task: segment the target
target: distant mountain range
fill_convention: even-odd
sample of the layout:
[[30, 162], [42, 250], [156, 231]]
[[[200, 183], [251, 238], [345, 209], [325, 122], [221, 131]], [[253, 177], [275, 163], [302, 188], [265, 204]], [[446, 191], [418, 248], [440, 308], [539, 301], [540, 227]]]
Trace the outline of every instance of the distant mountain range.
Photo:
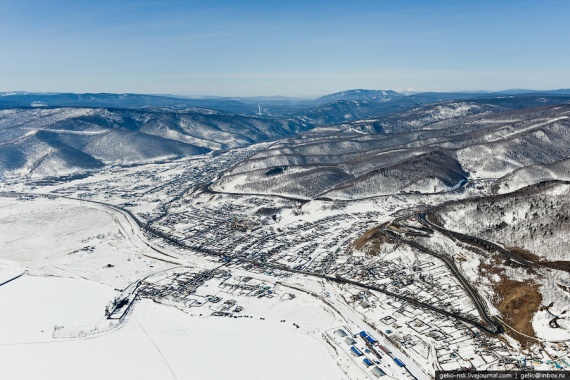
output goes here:
[[[510, 90], [500, 93], [419, 93], [406, 95], [391, 91], [360, 89], [341, 92], [310, 100], [275, 97], [240, 98], [191, 98], [171, 96], [123, 94], [0, 93], [0, 175], [15, 173], [41, 175], [67, 174], [100, 168], [109, 164], [127, 164], [199, 154], [249, 145], [257, 142], [293, 138], [269, 151], [267, 157], [262, 153], [238, 166], [217, 185], [229, 188], [233, 177], [251, 171], [248, 165], [253, 162], [259, 173], [282, 167], [285, 174], [273, 177], [269, 182], [290, 176], [297, 181], [297, 190], [279, 190], [272, 184], [266, 184], [271, 192], [293, 194], [311, 197], [338, 193], [357, 186], [359, 176], [378, 182], [387, 175], [398, 179], [397, 171], [405, 169], [405, 160], [410, 159], [410, 173], [418, 171], [422, 164], [412, 158], [422, 153], [432, 168], [424, 173], [426, 178], [440, 170], [432, 167], [456, 167], [451, 172], [442, 174], [441, 182], [415, 186], [404, 183], [383, 187], [386, 192], [452, 188], [473, 171], [465, 169], [465, 163], [447, 151], [439, 152], [426, 148], [409, 150], [408, 146], [424, 144], [405, 139], [435, 138], [439, 145], [444, 143], [439, 133], [446, 133], [452, 136], [467, 123], [473, 123], [489, 114], [570, 103], [569, 89], [546, 92], [529, 92], [525, 90]], [[246, 183], [255, 178], [258, 188], [266, 178], [251, 172], [240, 184], [244, 191], [256, 191]], [[323, 175], [331, 177], [318, 188], [309, 179]], [[530, 164], [549, 165], [554, 161], [535, 160]], [[364, 153], [374, 151], [382, 157], [368, 156]], [[309, 193], [304, 186], [313, 186]]]
[[[456, 189], [469, 181], [481, 178], [496, 178], [499, 190], [506, 187], [515, 188], [527, 185], [537, 167], [549, 167], [567, 176], [567, 161], [570, 156], [570, 97], [544, 98], [540, 96], [440, 103], [418, 107], [414, 109], [382, 117], [315, 128], [298, 137], [290, 138], [252, 156], [227, 172], [214, 186], [215, 190], [237, 193], [271, 194], [309, 199], [324, 198], [347, 200], [382, 195], [395, 195], [405, 193], [436, 193]], [[548, 179], [555, 178], [554, 170]]]
[[157, 95], [127, 94], [112, 94], [108, 93], [88, 94], [60, 93], [37, 93], [15, 92], [0, 93], [0, 108], [27, 107], [68, 107], [125, 108], [132, 109], [165, 107], [179, 109], [196, 107], [218, 109], [230, 112], [254, 114], [258, 110], [257, 106], [237, 101], [230, 98], [192, 98]]
[[292, 135], [309, 129], [311, 125], [299, 119], [236, 114], [205, 109], [197, 109], [182, 111], [145, 109], [141, 110], [69, 107], [51, 108], [16, 108], [0, 110], [0, 174], [16, 173], [46, 175], [56, 175], [98, 168], [108, 164], [122, 164], [146, 162], [153, 160], [201, 154], [216, 150], [232, 148]]
[[560, 95], [570, 95], [570, 89], [543, 91], [520, 89], [513, 89], [496, 92], [479, 91], [473, 92], [433, 92], [413, 93], [408, 95], [389, 90], [372, 90], [356, 89], [329, 94], [315, 99], [302, 99], [277, 96], [271, 97], [189, 97], [170, 95], [154, 95], [132, 94], [91, 93], [80, 94], [70, 93], [0, 92], [0, 108], [29, 107], [84, 107], [107, 108], [126, 108], [133, 109], [162, 107], [180, 109], [197, 107], [214, 109], [229, 112], [249, 114], [291, 114], [298, 113], [311, 108], [338, 102], [356, 101], [370, 103], [379, 103], [388, 102], [396, 104], [402, 103], [407, 104], [413, 103], [418, 104], [442, 101], [470, 99], [480, 97], [529, 94], [530, 95], [543, 94], [551, 96]]

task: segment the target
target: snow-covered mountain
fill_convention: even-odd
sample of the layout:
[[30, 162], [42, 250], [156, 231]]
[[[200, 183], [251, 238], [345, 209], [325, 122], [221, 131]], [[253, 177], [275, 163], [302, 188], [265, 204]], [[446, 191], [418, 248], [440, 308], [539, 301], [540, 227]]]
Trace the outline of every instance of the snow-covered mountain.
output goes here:
[[201, 154], [214, 150], [233, 148], [271, 139], [280, 138], [306, 130], [310, 127], [307, 123], [291, 118], [277, 118], [251, 115], [246, 116], [204, 109], [195, 109], [179, 111], [165, 110], [136, 110], [93, 108], [17, 108], [0, 110], [0, 173], [16, 172], [46, 175], [55, 175], [102, 167], [106, 164], [122, 164], [143, 162], [152, 160]]
[[449, 229], [500, 243], [508, 247], [515, 247], [524, 251], [519, 251], [527, 260], [546, 263], [551, 267], [570, 271], [570, 264], [567, 248], [570, 241], [570, 236], [567, 232], [570, 227], [570, 183], [565, 181], [546, 181], [538, 184], [525, 187], [511, 193], [467, 200], [452, 202], [438, 210], [436, 215], [439, 222]]
[[451, 102], [423, 107], [386, 117], [314, 129], [299, 138], [292, 138], [254, 155], [233, 168], [214, 185], [216, 189], [234, 192], [253, 193], [268, 193], [308, 198], [323, 197], [337, 199], [357, 199], [365, 197], [406, 192], [434, 193], [456, 189], [467, 181], [482, 178], [499, 179], [525, 167], [551, 164], [570, 157], [570, 105], [565, 105], [515, 110], [493, 104], [465, 102]]
[[323, 96], [314, 100], [315, 103], [322, 104], [330, 103], [342, 100], [370, 101], [379, 102], [383, 102], [392, 100], [406, 96], [391, 90], [375, 90], [355, 89], [353, 90], [343, 91]]
[[[535, 152], [537, 156], [548, 156], [548, 159], [525, 160], [528, 151], [507, 139], [495, 143], [492, 129], [501, 126], [508, 129], [527, 128], [532, 120], [548, 120], [535, 110], [527, 114], [511, 116], [516, 110], [567, 103], [570, 97], [559, 95], [530, 94], [516, 95], [471, 94], [471, 99], [433, 103], [434, 99], [466, 96], [466, 94], [417, 94], [406, 96], [391, 91], [351, 90], [324, 97], [316, 101], [263, 99], [266, 103], [262, 106], [226, 98], [197, 99], [129, 94], [62, 94], [2, 93], [0, 97], [0, 171], [5, 174], [13, 172], [54, 175], [98, 168], [108, 164], [121, 164], [200, 154], [215, 150], [234, 148], [269, 140], [291, 138], [239, 165], [218, 184], [235, 183], [248, 192], [248, 183], [252, 178], [257, 191], [276, 191], [272, 183], [277, 182], [281, 192], [311, 197], [335, 195], [342, 198], [357, 196], [344, 193], [362, 187], [356, 182], [367, 181], [366, 191], [358, 190], [361, 196], [387, 191], [439, 191], [456, 186], [464, 178], [462, 171], [472, 176], [503, 176], [528, 165], [549, 165], [568, 156], [553, 153], [546, 138], [537, 135], [527, 142], [531, 151], [545, 149], [547, 153]], [[428, 170], [408, 183], [379, 185], [380, 178], [406, 178], [392, 172], [409, 166], [417, 169], [416, 156], [439, 158], [427, 161], [443, 169], [443, 174]], [[254, 172], [262, 173], [274, 167], [288, 167], [286, 174], [269, 178], [259, 177]], [[499, 162], [487, 153], [489, 149], [504, 149], [505, 155], [517, 158]], [[221, 109], [185, 108], [194, 103], [215, 106]], [[55, 104], [86, 105], [91, 107], [50, 107]], [[296, 182], [294, 190], [286, 190], [291, 181]], [[231, 177], [246, 173], [249, 179]], [[237, 108], [240, 113], [219, 110]], [[457, 162], [461, 169], [444, 170], [457, 167], [450, 159]], [[498, 115], [501, 119], [495, 120], [489, 115]], [[27, 107], [13, 107], [21, 103]], [[544, 112], [555, 112], [553, 107]]]

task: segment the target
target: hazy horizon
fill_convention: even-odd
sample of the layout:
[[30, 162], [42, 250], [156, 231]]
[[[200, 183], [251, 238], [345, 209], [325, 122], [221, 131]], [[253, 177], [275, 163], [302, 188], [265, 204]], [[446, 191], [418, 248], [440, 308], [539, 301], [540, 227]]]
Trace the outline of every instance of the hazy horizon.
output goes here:
[[[85, 94], [137, 95], [152, 96], [176, 97], [201, 99], [214, 98], [277, 98], [296, 100], [312, 100], [324, 96], [333, 94], [335, 93], [326, 93], [304, 96], [288, 96], [279, 94], [269, 95], [241, 95], [227, 96], [212, 94], [184, 94], [162, 93], [147, 93], [125, 92], [110, 92], [106, 91], [96, 92], [83, 92], [63, 91], [59, 92], [51, 91], [28, 91], [16, 90], [4, 91], [0, 88], [0, 93], [5, 94], [40, 94], [44, 95], [71, 94], [76, 94], [80, 95]], [[509, 91], [523, 91], [540, 92], [570, 90], [566, 88], [559, 88], [537, 89], [521, 88], [516, 88], [500, 89], [495, 91], [486, 89], [470, 90], [442, 91], [437, 90], [403, 89], [393, 89], [387, 88], [383, 89], [359, 88], [346, 89], [335, 92], [336, 93], [351, 91], [393, 91], [407, 95], [423, 93], [471, 93], [475, 94], [479, 93], [483, 94], [488, 93], [497, 93]]]

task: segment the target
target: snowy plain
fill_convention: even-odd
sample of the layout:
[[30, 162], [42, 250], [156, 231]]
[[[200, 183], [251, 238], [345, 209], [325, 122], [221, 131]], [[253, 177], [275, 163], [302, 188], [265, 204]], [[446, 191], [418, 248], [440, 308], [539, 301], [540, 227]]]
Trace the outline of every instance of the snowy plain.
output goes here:
[[[225, 379], [265, 379], [269, 377], [276, 379], [342, 379], [346, 377], [316, 333], [309, 333], [306, 329], [298, 330], [290, 324], [283, 324], [276, 318], [264, 320], [250, 318], [236, 319], [193, 316], [174, 307], [147, 301], [138, 301], [123, 326], [96, 335], [71, 339], [57, 337], [56, 328], [88, 330], [105, 323], [104, 308], [118, 293], [113, 287], [122, 287], [146, 273], [169, 265], [145, 256], [144, 250], [129, 240], [110, 213], [71, 201], [38, 200], [15, 203], [4, 199], [0, 209], [0, 277], [9, 279], [28, 270], [25, 274], [0, 287], [0, 351], [3, 377], [17, 379]], [[316, 315], [317, 324], [327, 319], [309, 304], [295, 302], [288, 306], [280, 303], [273, 311], [250, 304], [250, 309], [305, 320], [311, 313]], [[35, 232], [28, 238], [30, 228]], [[329, 317], [327, 323], [335, 323]]]

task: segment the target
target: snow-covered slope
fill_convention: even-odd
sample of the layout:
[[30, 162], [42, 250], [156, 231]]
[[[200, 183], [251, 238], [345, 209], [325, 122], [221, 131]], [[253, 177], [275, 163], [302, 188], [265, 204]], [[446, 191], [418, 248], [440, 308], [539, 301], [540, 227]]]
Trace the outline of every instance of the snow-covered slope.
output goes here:
[[447, 228], [504, 244], [505, 246], [521, 248], [537, 256], [542, 260], [555, 261], [565, 261], [570, 264], [567, 247], [570, 241], [568, 231], [570, 227], [570, 184], [558, 182], [546, 182], [524, 188], [512, 193], [453, 203], [439, 210], [437, 214], [438, 218]]
[[285, 136], [308, 129], [309, 125], [296, 119], [239, 115], [218, 111], [202, 109], [191, 109], [183, 111], [161, 110], [132, 110], [80, 108], [57, 108], [21, 109], [0, 110], [0, 175], [12, 172], [28, 173], [42, 175], [58, 175], [101, 167], [106, 164], [136, 163], [152, 160], [201, 154], [214, 150], [236, 147]]
[[438, 104], [376, 120], [367, 120], [340, 125], [337, 129], [318, 128], [298, 137], [288, 139], [254, 155], [231, 169], [213, 187], [218, 190], [251, 193], [266, 193], [313, 198], [320, 196], [329, 198], [352, 199], [403, 192], [431, 193], [453, 190], [468, 180], [501, 178], [516, 170], [534, 165], [548, 165], [570, 157], [570, 105], [494, 112], [495, 106], [465, 103], [450, 103], [445, 105]]
[[495, 187], [495, 191], [499, 193], [504, 193], [514, 191], [526, 186], [544, 181], [555, 180], [559, 180], [570, 181], [570, 159], [567, 158], [550, 164], [542, 164], [532, 165], [518, 169], [496, 182]]
[[442, 152], [437, 151], [424, 154], [392, 166], [372, 171], [345, 183], [324, 194], [324, 196], [336, 199], [357, 199], [374, 194], [390, 194], [406, 192], [436, 193], [459, 187], [467, 181], [466, 174], [456, 160]]

